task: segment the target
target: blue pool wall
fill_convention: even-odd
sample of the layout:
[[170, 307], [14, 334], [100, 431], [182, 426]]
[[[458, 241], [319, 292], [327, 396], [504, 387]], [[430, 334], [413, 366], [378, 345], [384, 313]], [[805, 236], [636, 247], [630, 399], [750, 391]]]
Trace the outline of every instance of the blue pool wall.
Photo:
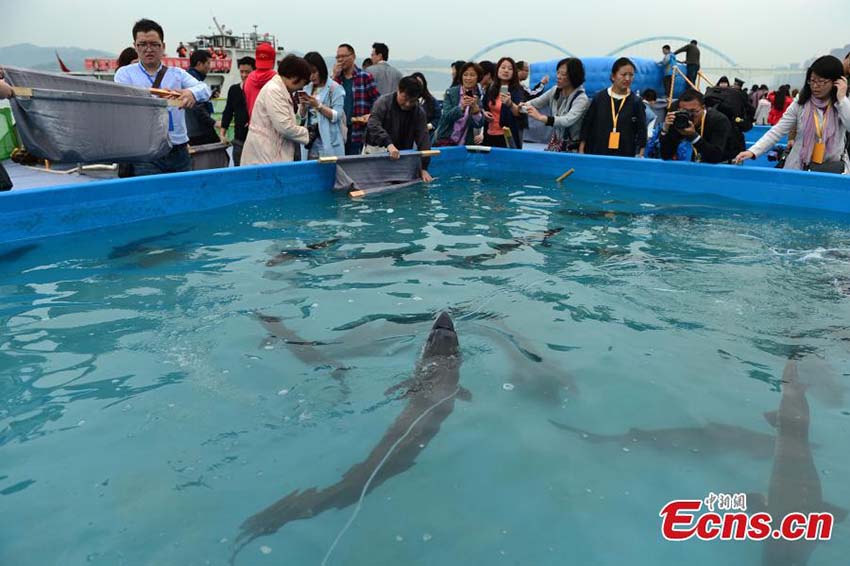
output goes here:
[[[216, 208], [249, 201], [259, 201], [319, 191], [332, 191], [336, 167], [314, 161], [251, 167], [245, 167], [116, 180], [38, 189], [16, 190], [0, 194], [0, 242], [4, 243], [64, 234]], [[431, 173], [438, 177], [458, 174], [491, 179], [500, 175], [525, 174], [552, 178], [552, 190], [569, 190], [569, 182], [605, 183], [630, 187], [635, 191], [654, 190], [716, 195], [751, 203], [778, 205], [850, 214], [850, 176], [779, 170], [749, 166], [711, 165], [544, 152], [493, 149], [491, 153], [472, 153], [463, 148], [444, 148], [439, 156], [432, 158]], [[576, 172], [563, 184], [557, 185], [553, 179], [572, 167]]]

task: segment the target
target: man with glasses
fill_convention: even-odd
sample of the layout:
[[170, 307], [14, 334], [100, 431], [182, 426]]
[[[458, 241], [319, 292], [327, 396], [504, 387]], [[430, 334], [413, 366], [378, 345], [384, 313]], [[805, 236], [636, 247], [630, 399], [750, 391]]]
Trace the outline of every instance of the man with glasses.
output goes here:
[[210, 88], [204, 83], [197, 80], [180, 68], [162, 66], [161, 60], [165, 53], [164, 33], [161, 26], [152, 20], [142, 19], [135, 23], [133, 30], [134, 45], [139, 57], [138, 63], [123, 67], [117, 71], [114, 78], [115, 82], [146, 88], [159, 88], [176, 91], [178, 107], [168, 106], [169, 120], [169, 138], [172, 145], [171, 151], [166, 155], [150, 162], [133, 164], [131, 171], [124, 169], [123, 176], [136, 176], [185, 171], [191, 169], [191, 159], [188, 149], [188, 137], [185, 118], [185, 109], [191, 108], [198, 102], [204, 102], [210, 99], [211, 93]]
[[348, 44], [342, 44], [338, 47], [334, 72], [334, 80], [344, 88], [345, 92], [344, 107], [348, 129], [345, 147], [346, 155], [356, 155], [362, 152], [366, 124], [373, 105], [380, 95], [372, 75], [356, 66], [356, 55], [353, 47]]
[[676, 154], [679, 144], [683, 141], [690, 143], [693, 149], [692, 160], [704, 163], [715, 163], [728, 162], [736, 157], [739, 149], [730, 120], [721, 112], [712, 108], [706, 109], [703, 94], [690, 88], [680, 96], [678, 112], [668, 112], [661, 132], [660, 150], [662, 159], [669, 160]]

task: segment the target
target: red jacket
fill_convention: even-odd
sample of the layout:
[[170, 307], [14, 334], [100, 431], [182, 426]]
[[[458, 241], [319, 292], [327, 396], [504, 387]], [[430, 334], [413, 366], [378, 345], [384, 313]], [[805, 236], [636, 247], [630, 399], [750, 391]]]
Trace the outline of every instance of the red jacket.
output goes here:
[[768, 117], [768, 124], [772, 126], [776, 124], [781, 118], [784, 113], [790, 105], [792, 101], [792, 97], [786, 97], [785, 102], [781, 111], [776, 109], [774, 105], [775, 98], [776, 92], [772, 92], [768, 94], [768, 99], [771, 104], [771, 108]]
[[255, 102], [261, 90], [277, 73], [273, 68], [269, 70], [255, 70], [251, 72], [244, 83], [243, 87], [248, 113], [249, 121], [252, 113]]

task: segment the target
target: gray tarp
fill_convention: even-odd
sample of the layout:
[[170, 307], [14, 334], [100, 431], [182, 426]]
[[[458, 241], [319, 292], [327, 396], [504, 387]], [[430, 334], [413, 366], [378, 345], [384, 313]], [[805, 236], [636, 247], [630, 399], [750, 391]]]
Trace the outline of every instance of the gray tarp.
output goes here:
[[381, 153], [358, 156], [340, 157], [336, 163], [336, 174], [335, 189], [348, 191], [363, 190], [367, 195], [402, 188], [417, 183], [421, 181], [421, 155], [417, 152], [412, 153], [402, 153], [400, 159], [392, 161], [386, 153]]
[[8, 67], [3, 67], [7, 82], [13, 86], [35, 89], [32, 97], [14, 97], [10, 102], [21, 141], [28, 151], [35, 156], [57, 162], [85, 163], [123, 161], [147, 162], [165, 155], [171, 147], [168, 137], [169, 120], [166, 101], [152, 97], [143, 89], [109, 82]]

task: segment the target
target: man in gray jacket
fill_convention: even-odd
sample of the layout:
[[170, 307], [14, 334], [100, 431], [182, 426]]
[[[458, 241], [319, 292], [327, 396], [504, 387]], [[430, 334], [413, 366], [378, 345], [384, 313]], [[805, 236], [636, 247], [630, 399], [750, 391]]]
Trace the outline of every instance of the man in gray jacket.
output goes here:
[[697, 45], [697, 40], [691, 40], [690, 43], [685, 45], [674, 52], [674, 55], [684, 52], [686, 54], [686, 58], [685, 62], [687, 67], [686, 72], [688, 78], [692, 83], [696, 84], [696, 80], [700, 69], [700, 51]]
[[375, 42], [372, 47], [371, 59], [372, 64], [367, 71], [374, 77], [377, 88], [381, 96], [395, 92], [402, 77], [402, 73], [392, 66], [387, 63], [389, 56], [389, 50], [387, 44]]
[[[392, 160], [400, 159], [400, 150], [413, 149], [414, 144], [419, 151], [429, 150], [431, 146], [430, 136], [427, 127], [427, 118], [424, 109], [419, 102], [422, 92], [421, 83], [413, 76], [401, 78], [396, 92], [382, 96], [374, 104], [367, 124], [365, 140], [366, 145], [365, 153], [376, 152], [385, 147]], [[421, 179], [425, 182], [430, 182], [432, 178], [427, 170], [431, 158], [422, 157]]]

